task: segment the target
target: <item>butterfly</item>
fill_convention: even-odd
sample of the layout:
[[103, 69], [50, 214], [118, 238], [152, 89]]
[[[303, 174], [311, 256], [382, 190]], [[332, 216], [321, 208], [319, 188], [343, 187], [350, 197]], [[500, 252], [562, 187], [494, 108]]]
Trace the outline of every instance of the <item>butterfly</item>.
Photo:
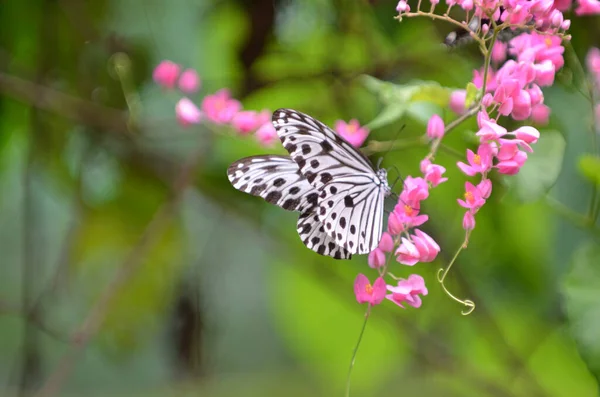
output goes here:
[[229, 181], [238, 190], [257, 196], [286, 210], [300, 212], [296, 228], [304, 245], [319, 254], [339, 259], [349, 259], [354, 254], [366, 254], [376, 248], [381, 237], [384, 212], [384, 200], [391, 192], [385, 169], [376, 170], [366, 156], [321, 122], [303, 113], [289, 109], [279, 109], [273, 113], [272, 122], [285, 149], [289, 152], [289, 156], [271, 155], [260, 155], [241, 159], [230, 165], [227, 172]]

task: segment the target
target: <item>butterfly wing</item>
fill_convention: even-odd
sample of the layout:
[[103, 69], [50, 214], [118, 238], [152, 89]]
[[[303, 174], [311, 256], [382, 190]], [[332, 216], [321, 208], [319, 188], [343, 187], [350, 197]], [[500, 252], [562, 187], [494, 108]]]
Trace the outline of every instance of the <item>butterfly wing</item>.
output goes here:
[[315, 189], [300, 172], [296, 163], [286, 156], [266, 155], [243, 158], [230, 165], [227, 172], [229, 180], [236, 189], [264, 199], [268, 202], [290, 211], [298, 211], [302, 212], [317, 205], [318, 194]]
[[346, 249], [351, 253], [368, 253], [377, 246], [382, 233], [383, 209], [385, 190], [370, 161], [359, 151], [322, 123], [305, 114], [289, 109], [279, 109], [273, 113], [273, 123], [284, 146], [310, 184], [319, 191], [318, 207], [318, 218], [325, 228], [325, 232], [335, 240], [336, 244]]
[[316, 188], [310, 184], [300, 172], [298, 165], [288, 156], [265, 155], [245, 158], [237, 161], [230, 165], [227, 172], [229, 181], [236, 189], [262, 198], [269, 202], [287, 210], [301, 212], [297, 226], [297, 230], [303, 243], [310, 249], [322, 255], [330, 256], [336, 259], [348, 259], [352, 256], [348, 251], [336, 245], [334, 241], [325, 231], [323, 225], [319, 223], [316, 216], [318, 193]]
[[306, 211], [300, 215], [297, 225], [297, 230], [301, 239], [306, 247], [322, 255], [330, 256], [336, 259], [351, 259], [351, 253], [347, 250], [337, 244], [334, 238], [330, 237], [326, 232], [324, 227], [315, 211]]

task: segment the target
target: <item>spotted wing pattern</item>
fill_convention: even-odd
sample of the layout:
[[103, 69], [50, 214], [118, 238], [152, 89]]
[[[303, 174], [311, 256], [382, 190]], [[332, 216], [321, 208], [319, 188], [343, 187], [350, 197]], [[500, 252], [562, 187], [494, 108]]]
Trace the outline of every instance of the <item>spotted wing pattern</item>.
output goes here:
[[298, 165], [289, 156], [265, 155], [245, 158], [237, 161], [230, 165], [227, 172], [229, 180], [236, 189], [262, 198], [269, 202], [287, 210], [301, 212], [298, 222], [297, 230], [303, 243], [310, 249], [322, 255], [330, 256], [339, 259], [351, 259], [351, 254], [346, 250], [335, 243], [334, 239], [327, 235], [316, 214], [318, 207], [318, 190], [312, 186], [300, 172]]
[[316, 188], [319, 194], [317, 215], [327, 234], [333, 238], [336, 244], [346, 249], [351, 253], [368, 253], [376, 247], [380, 239], [382, 231], [384, 196], [389, 193], [385, 172], [379, 176], [368, 159], [359, 151], [322, 123], [305, 114], [289, 109], [279, 109], [273, 113], [273, 123], [284, 146], [310, 184]]

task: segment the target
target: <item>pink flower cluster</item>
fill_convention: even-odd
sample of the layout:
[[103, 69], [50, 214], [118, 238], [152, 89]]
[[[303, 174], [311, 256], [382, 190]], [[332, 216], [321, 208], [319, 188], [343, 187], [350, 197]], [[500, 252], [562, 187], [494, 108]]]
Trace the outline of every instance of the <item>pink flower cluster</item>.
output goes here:
[[[271, 110], [263, 110], [259, 112], [251, 110], [243, 110], [242, 105], [239, 101], [231, 97], [229, 90], [222, 89], [213, 94], [205, 96], [199, 109], [193, 101], [186, 97], [181, 98], [176, 105], [175, 111], [178, 122], [184, 126], [200, 123], [204, 120], [219, 125], [228, 125], [241, 135], [253, 134], [260, 143], [266, 146], [273, 144], [277, 138], [276, 131], [271, 122]], [[166, 60], [156, 66], [153, 75], [155, 82], [166, 89], [174, 89], [176, 84], [183, 93], [194, 93], [200, 88], [200, 79], [196, 71], [190, 68], [182, 72], [181, 66], [173, 62]], [[354, 119], [347, 123], [339, 119], [335, 126], [336, 131], [351, 144], [357, 147], [362, 145], [369, 133], [367, 127], [361, 127], [358, 121]]]
[[[354, 285], [354, 293], [359, 304], [366, 303], [372, 306], [380, 304], [385, 297], [402, 308], [404, 308], [403, 304], [407, 304], [416, 308], [420, 307], [422, 302], [419, 295], [427, 295], [428, 291], [425, 285], [424, 280], [421, 276], [413, 274], [406, 279], [402, 279], [398, 280], [396, 285], [387, 285], [382, 277], [378, 277], [372, 285], [364, 274], [359, 274], [356, 279]], [[386, 295], [386, 291], [391, 292]]]
[[[600, 49], [596, 48], [591, 48], [588, 53], [586, 57], [586, 63], [592, 82], [596, 95], [600, 95]], [[595, 114], [596, 122], [600, 121], [600, 102], [595, 107]]]
[[[443, 175], [446, 170], [441, 165], [433, 164], [430, 159], [431, 154], [420, 162], [420, 170], [424, 176], [418, 177], [408, 176], [404, 181], [403, 189], [393, 210], [388, 217], [387, 231], [383, 233], [377, 248], [368, 255], [368, 266], [380, 270], [380, 275], [384, 275], [387, 270], [387, 255], [392, 253], [400, 264], [412, 266], [420, 262], [431, 262], [435, 260], [440, 248], [433, 238], [418, 228], [428, 220], [428, 216], [420, 213], [422, 201], [428, 198], [430, 189], [448, 180]], [[396, 286], [386, 286], [387, 290], [393, 292], [385, 297], [403, 308], [403, 302], [418, 308], [421, 304], [421, 300], [418, 295], [427, 295], [423, 277], [413, 274], [406, 280], [400, 279]], [[437, 114], [430, 118], [427, 129], [427, 135], [433, 143], [443, 139], [445, 128], [443, 121]]]

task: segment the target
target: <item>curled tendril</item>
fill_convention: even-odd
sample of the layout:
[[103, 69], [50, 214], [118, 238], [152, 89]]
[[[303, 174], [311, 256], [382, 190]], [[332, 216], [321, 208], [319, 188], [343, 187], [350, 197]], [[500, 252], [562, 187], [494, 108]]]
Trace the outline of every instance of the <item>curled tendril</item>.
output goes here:
[[445, 293], [452, 299], [459, 303], [463, 304], [463, 305], [468, 308], [462, 311], [461, 310], [461, 314], [466, 316], [472, 313], [475, 309], [475, 304], [472, 300], [466, 299], [461, 299], [457, 297], [448, 290], [444, 283], [445, 278], [448, 272], [449, 271], [454, 260], [453, 260], [447, 268], [440, 268], [437, 274], [437, 279]]

